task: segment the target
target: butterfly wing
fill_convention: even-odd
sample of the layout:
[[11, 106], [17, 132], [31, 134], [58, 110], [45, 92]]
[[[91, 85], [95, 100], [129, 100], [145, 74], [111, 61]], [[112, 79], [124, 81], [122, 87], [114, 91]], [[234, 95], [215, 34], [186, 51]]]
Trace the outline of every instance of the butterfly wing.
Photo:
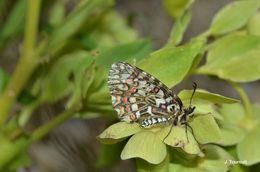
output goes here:
[[108, 83], [112, 99], [112, 104], [115, 109], [118, 113], [119, 118], [124, 121], [130, 122], [138, 120], [140, 117], [144, 117], [156, 115], [169, 115], [169, 113], [176, 111], [178, 104], [174, 99], [171, 91], [163, 84], [157, 79], [140, 69], [132, 66], [127, 63], [118, 62], [113, 64], [109, 72]]

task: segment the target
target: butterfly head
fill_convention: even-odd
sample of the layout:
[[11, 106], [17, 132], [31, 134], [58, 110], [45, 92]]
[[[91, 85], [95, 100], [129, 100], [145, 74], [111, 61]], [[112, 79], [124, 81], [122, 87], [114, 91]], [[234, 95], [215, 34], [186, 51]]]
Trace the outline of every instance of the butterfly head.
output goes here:
[[183, 112], [187, 117], [193, 117], [194, 114], [193, 113], [196, 107], [194, 106], [189, 106], [189, 107], [184, 109]]

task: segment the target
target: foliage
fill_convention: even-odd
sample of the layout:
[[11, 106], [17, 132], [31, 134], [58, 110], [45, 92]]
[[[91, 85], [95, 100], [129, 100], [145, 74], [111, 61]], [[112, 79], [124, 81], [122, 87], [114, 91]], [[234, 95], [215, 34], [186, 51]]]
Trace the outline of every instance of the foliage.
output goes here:
[[[137, 123], [130, 124], [123, 122], [116, 123], [108, 127], [97, 137], [99, 141], [107, 145], [102, 147], [98, 167], [112, 165], [120, 159], [112, 156], [121, 154], [121, 159], [136, 158], [137, 171], [141, 172], [192, 171], [249, 171], [253, 165], [260, 163], [260, 153], [258, 148], [260, 144], [260, 128], [259, 121], [260, 105], [252, 104], [240, 84], [260, 80], [260, 61], [259, 8], [260, 4], [258, 0], [244, 0], [231, 2], [217, 13], [210, 26], [206, 31], [186, 42], [181, 39], [191, 19], [191, 6], [194, 1], [184, 0], [163, 0], [167, 12], [176, 20], [168, 41], [160, 50], [153, 51], [150, 39], [140, 39], [132, 28], [127, 25], [127, 21], [112, 8], [115, 2], [111, 0], [82, 0], [66, 15], [66, 1], [56, 1], [48, 3], [37, 0], [18, 0], [13, 5], [5, 21], [0, 21], [2, 25], [0, 29], [0, 53], [4, 54], [10, 45], [22, 37], [23, 41], [19, 59], [12, 77], [0, 68], [0, 170], [13, 171], [21, 167], [30, 165], [30, 159], [25, 152], [31, 144], [41, 139], [53, 129], [74, 116], [81, 118], [99, 117], [112, 120], [117, 120], [116, 114], [112, 107], [109, 93], [106, 82], [109, 68], [113, 62], [126, 61], [139, 67], [158, 78], [170, 88], [192, 75], [209, 75], [228, 82], [239, 94], [242, 102], [234, 99], [200, 89], [196, 92], [193, 103], [196, 107], [195, 116], [189, 123], [195, 132], [188, 131], [188, 141], [183, 126], [175, 126], [167, 138], [165, 137], [171, 128], [161, 126], [143, 130]], [[58, 102], [66, 104], [64, 110], [52, 120], [36, 129], [31, 133], [25, 133], [25, 126], [37, 108], [41, 107], [45, 103], [53, 104]], [[191, 90], [183, 90], [178, 95], [186, 106], [189, 102]], [[227, 160], [247, 160], [246, 164], [235, 166], [223, 163]], [[39, 25], [39, 15], [46, 13], [49, 6], [52, 7], [45, 21]], [[15, 104], [20, 104], [21, 108], [10, 116], [11, 111]], [[3, 14], [6, 0], [0, 2], [0, 13]], [[206, 56], [206, 62], [200, 65], [204, 56]], [[126, 143], [121, 151], [122, 143]]]

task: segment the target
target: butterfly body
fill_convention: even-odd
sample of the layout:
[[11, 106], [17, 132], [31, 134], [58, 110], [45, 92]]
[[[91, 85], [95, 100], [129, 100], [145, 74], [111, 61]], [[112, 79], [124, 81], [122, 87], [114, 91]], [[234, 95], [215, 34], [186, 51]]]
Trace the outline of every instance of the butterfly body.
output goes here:
[[139, 122], [141, 127], [145, 128], [149, 128], [155, 125], [160, 125], [158, 124], [166, 125], [170, 123], [177, 125], [181, 125], [187, 123], [189, 116], [191, 116], [193, 111], [195, 107], [187, 109], [184, 108], [182, 102], [178, 96], [174, 94], [171, 90], [157, 79], [151, 75], [138, 68], [131, 65], [127, 63], [120, 62], [112, 64], [111, 68], [109, 72], [108, 81], [109, 88], [112, 99], [113, 108], [117, 111], [119, 119], [123, 121], [130, 122]]

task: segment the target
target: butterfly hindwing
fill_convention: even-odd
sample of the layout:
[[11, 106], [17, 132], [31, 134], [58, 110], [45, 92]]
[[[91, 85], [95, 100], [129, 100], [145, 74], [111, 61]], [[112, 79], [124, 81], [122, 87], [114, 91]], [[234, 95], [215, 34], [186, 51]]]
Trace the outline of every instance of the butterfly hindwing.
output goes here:
[[134, 67], [127, 63], [118, 62], [113, 64], [109, 72], [108, 83], [110, 91], [112, 98], [112, 104], [115, 109], [118, 113], [119, 118], [125, 121], [130, 122], [138, 120], [140, 117], [144, 117], [156, 115], [168, 115], [172, 107], [176, 107], [177, 104], [173, 98], [172, 92], [163, 84], [157, 79], [138, 68]]

